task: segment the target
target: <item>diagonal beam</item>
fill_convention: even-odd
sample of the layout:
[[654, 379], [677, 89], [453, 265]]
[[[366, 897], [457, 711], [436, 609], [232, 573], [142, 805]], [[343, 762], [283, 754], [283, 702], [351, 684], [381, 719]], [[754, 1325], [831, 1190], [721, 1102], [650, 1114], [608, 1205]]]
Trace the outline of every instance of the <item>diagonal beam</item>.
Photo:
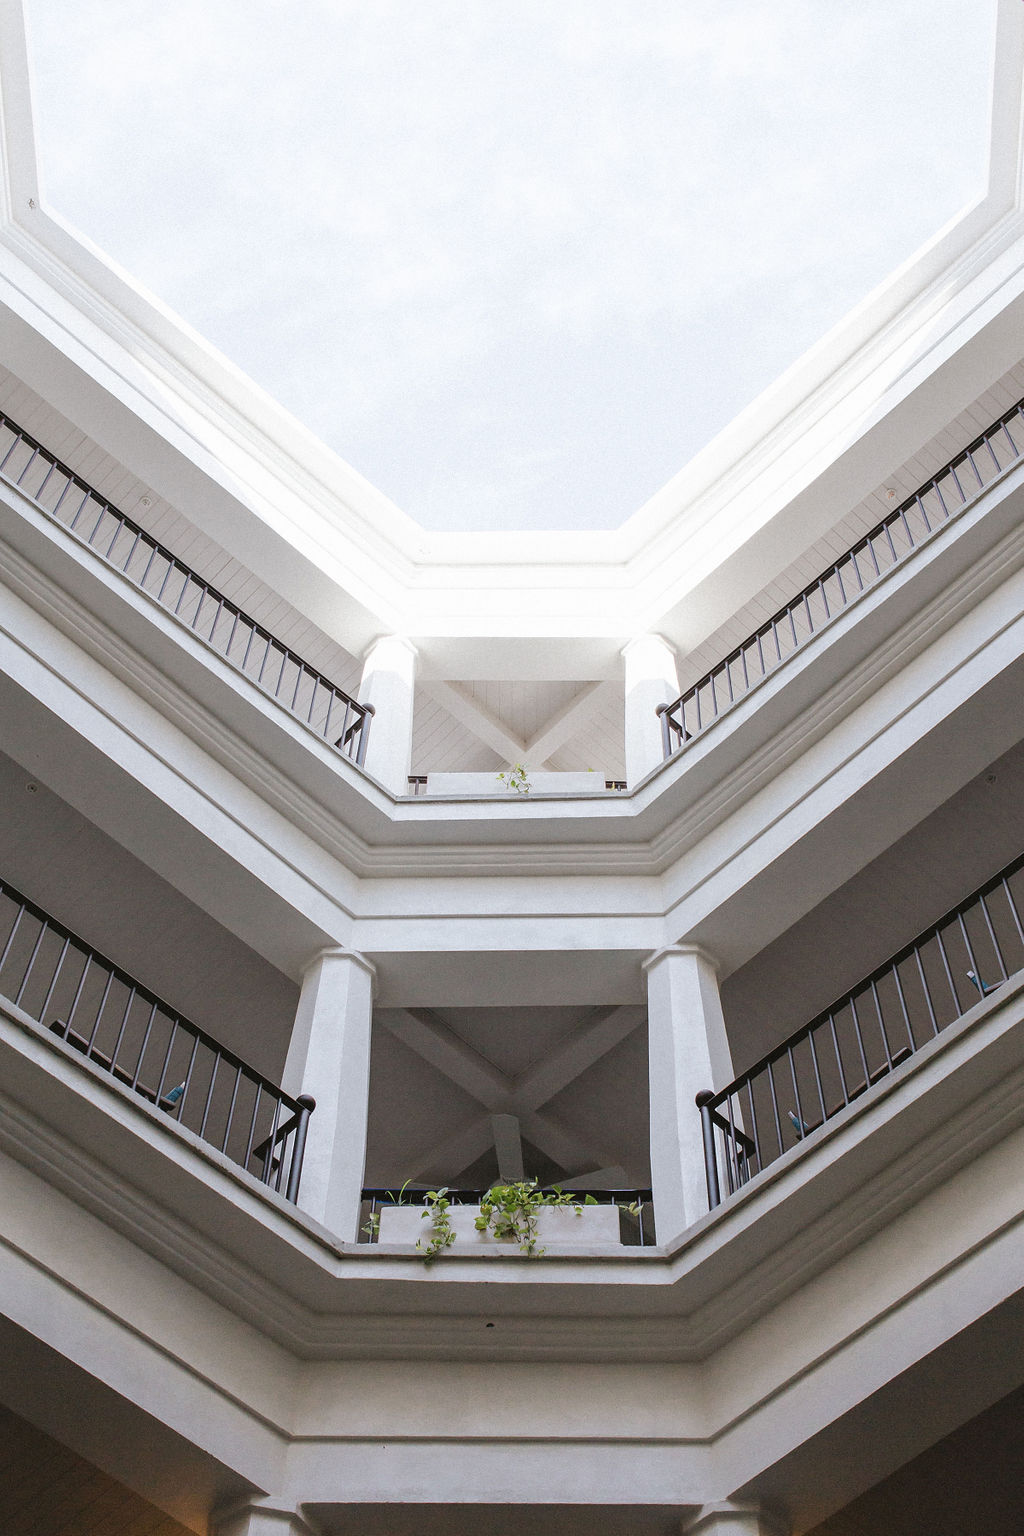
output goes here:
[[548, 1116], [537, 1112], [530, 1112], [520, 1117], [522, 1132], [526, 1139], [563, 1168], [585, 1172], [597, 1166], [608, 1166], [616, 1160], [603, 1149], [595, 1149], [591, 1142]]
[[526, 745], [522, 740], [509, 731], [508, 727], [457, 684], [436, 680], [422, 682], [421, 687], [451, 715], [508, 763], [524, 761]]
[[467, 1092], [490, 1111], [502, 1111], [505, 1107], [513, 1085], [508, 1078], [462, 1039], [437, 1015], [427, 1009], [396, 1009], [382, 1012], [378, 1017], [391, 1034]]
[[561, 1189], [578, 1191], [617, 1189], [636, 1187], [628, 1177], [626, 1170], [619, 1164], [594, 1169], [587, 1173], [559, 1181]]
[[414, 1160], [409, 1178], [417, 1182], [432, 1180], [443, 1182], [457, 1178], [462, 1169], [473, 1163], [493, 1147], [493, 1131], [489, 1116], [480, 1115], [442, 1143], [433, 1145]]
[[584, 1178], [596, 1168], [616, 1166], [615, 1154], [587, 1140], [541, 1111], [540, 1107], [639, 1026], [643, 1010], [634, 1004], [593, 1011], [561, 1045], [514, 1082], [457, 1035], [440, 1016], [428, 1009], [395, 1009], [382, 1011], [378, 1017], [391, 1034], [476, 1099], [489, 1114], [479, 1115], [444, 1142], [423, 1150], [407, 1175], [418, 1182], [429, 1178], [450, 1179], [494, 1146], [503, 1178], [512, 1176], [504, 1170], [516, 1166], [516, 1147], [521, 1161], [520, 1133], [554, 1162]]
[[583, 1022], [561, 1045], [522, 1075], [514, 1084], [509, 1107], [519, 1113], [539, 1108], [629, 1035], [641, 1022], [643, 1011], [638, 1005], [626, 1005], [609, 1009], [603, 1009]]
[[586, 720], [592, 715], [603, 700], [603, 691], [616, 687], [614, 683], [601, 681], [591, 683], [585, 690], [547, 720], [539, 732], [525, 744], [523, 756], [530, 766], [538, 768], [583, 727]]

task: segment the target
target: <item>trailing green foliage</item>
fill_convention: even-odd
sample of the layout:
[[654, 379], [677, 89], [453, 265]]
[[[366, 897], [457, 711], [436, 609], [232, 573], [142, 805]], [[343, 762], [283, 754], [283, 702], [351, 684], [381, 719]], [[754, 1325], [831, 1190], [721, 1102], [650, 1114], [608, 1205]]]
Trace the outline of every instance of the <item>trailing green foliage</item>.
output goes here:
[[428, 1264], [454, 1243], [456, 1235], [450, 1220], [450, 1203], [447, 1187], [434, 1191], [428, 1191], [423, 1196], [426, 1207], [422, 1219], [431, 1218], [431, 1234], [429, 1239], [417, 1242], [416, 1247]]
[[[490, 1232], [496, 1240], [515, 1243], [523, 1257], [539, 1257], [546, 1251], [538, 1245], [538, 1215], [543, 1209], [560, 1208], [571, 1210], [579, 1217], [585, 1207], [601, 1203], [591, 1194], [584, 1194], [582, 1199], [556, 1185], [548, 1189], [539, 1188], [536, 1179], [493, 1184], [481, 1198], [480, 1211], [473, 1224], [480, 1233]], [[447, 1187], [422, 1194], [426, 1207], [422, 1217], [431, 1221], [431, 1236], [415, 1246], [428, 1264], [455, 1242], [456, 1235], [451, 1223], [451, 1202]], [[640, 1215], [640, 1203], [634, 1202], [624, 1208], [635, 1215]]]
[[497, 779], [507, 788], [521, 794], [528, 794], [531, 788], [528, 776], [528, 770], [524, 764], [520, 763], [511, 766], [507, 772], [502, 772], [497, 775]]
[[[537, 1245], [537, 1214], [543, 1208], [562, 1207], [574, 1210], [577, 1216], [582, 1214], [582, 1206], [571, 1194], [556, 1187], [551, 1190], [539, 1190], [536, 1180], [493, 1184], [481, 1200], [480, 1214], [475, 1221], [476, 1229], [482, 1232], [490, 1231], [498, 1241], [515, 1241], [524, 1257], [538, 1257], [545, 1251]], [[590, 1196], [584, 1203], [597, 1203]]]

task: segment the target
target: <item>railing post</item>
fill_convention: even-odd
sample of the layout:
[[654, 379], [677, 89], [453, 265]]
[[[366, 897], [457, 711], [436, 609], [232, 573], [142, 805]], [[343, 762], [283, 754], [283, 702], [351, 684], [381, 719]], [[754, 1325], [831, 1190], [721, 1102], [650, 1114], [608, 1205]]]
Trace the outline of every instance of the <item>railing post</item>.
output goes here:
[[714, 961], [703, 951], [692, 945], [674, 945], [656, 952], [645, 964], [648, 994], [650, 1127], [651, 1170], [655, 1221], [659, 1244], [670, 1242], [712, 1208], [712, 1191], [705, 1156], [705, 1136], [693, 1107], [697, 1093], [706, 1090], [708, 1084], [729, 1081], [732, 1068]]
[[293, 1203], [297, 1202], [310, 1115], [316, 1107], [316, 1099], [307, 1094], [302, 1094], [297, 1098], [298, 1114], [286, 1193], [286, 1198]]
[[655, 633], [635, 637], [622, 650], [624, 670], [625, 750], [626, 776], [630, 789], [662, 763], [666, 754], [664, 745], [667, 722], [658, 707], [673, 702], [679, 695], [676, 654], [671, 644]]
[[363, 705], [364, 711], [363, 721], [359, 731], [355, 762], [360, 767], [364, 766], [371, 724], [376, 711], [373, 703], [367, 703]]
[[315, 1094], [317, 1114], [307, 1120], [301, 1183], [297, 1189], [297, 1205], [345, 1241], [356, 1240], [366, 1147], [372, 1001], [375, 970], [368, 960], [354, 952], [335, 947], [318, 953], [306, 968], [283, 1076], [283, 1090], [301, 1104], [303, 1095]]
[[407, 795], [411, 761], [417, 651], [410, 641], [398, 634], [380, 637], [366, 652], [359, 694], [360, 702], [371, 707], [375, 716], [368, 752], [364, 751], [361, 765], [397, 797]]
[[703, 1090], [696, 1095], [695, 1101], [700, 1112], [709, 1209], [713, 1210], [721, 1202], [721, 1198], [713, 1120], [710, 1106], [715, 1096], [710, 1090]]
[[666, 759], [672, 755], [671, 729], [669, 719], [670, 703], [663, 703], [658, 705], [655, 712], [660, 720], [661, 728], [663, 758]]

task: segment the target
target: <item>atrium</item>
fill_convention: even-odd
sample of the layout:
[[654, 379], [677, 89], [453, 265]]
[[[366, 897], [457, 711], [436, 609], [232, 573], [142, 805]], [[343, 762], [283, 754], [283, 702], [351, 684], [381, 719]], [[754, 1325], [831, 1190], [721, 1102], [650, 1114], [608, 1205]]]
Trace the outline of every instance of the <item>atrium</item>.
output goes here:
[[40, 189], [22, 6], [2, 0], [0, 26], [4, 199], [0, 237], [0, 1083], [1, 1494], [9, 1530], [41, 1536], [425, 1536], [647, 1536], [1020, 1536], [1022, 1153], [1024, 1134], [1024, 408], [1023, 6], [999, 0], [987, 192], [782, 377], [621, 528], [594, 534], [425, 531], [49, 210]]

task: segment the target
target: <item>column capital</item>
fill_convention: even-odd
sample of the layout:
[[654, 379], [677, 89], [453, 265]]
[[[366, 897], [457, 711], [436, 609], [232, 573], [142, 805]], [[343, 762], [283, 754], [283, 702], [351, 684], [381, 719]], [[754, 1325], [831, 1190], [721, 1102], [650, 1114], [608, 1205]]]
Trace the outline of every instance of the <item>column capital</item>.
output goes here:
[[677, 943], [664, 946], [654, 952], [643, 961], [641, 967], [644, 973], [648, 973], [665, 959], [675, 956], [690, 956], [705, 962], [718, 977], [719, 962], [712, 954], [700, 945], [685, 943]]
[[408, 637], [402, 634], [394, 633], [385, 633], [378, 636], [366, 646], [360, 658], [365, 662], [380, 648], [386, 646], [393, 646], [406, 651], [411, 657], [416, 658], [419, 654], [418, 649]]
[[632, 637], [620, 648], [620, 655], [625, 658], [643, 647], [650, 647], [668, 652], [674, 659], [677, 655], [678, 650], [675, 644], [659, 633], [650, 631]]
[[270, 1497], [263, 1498], [247, 1496], [220, 1507], [212, 1512], [211, 1529], [218, 1536], [321, 1536], [320, 1527], [312, 1524], [295, 1505]]
[[789, 1526], [778, 1515], [764, 1508], [757, 1502], [723, 1500], [705, 1504], [693, 1515], [683, 1520], [680, 1527], [680, 1536], [788, 1536]]
[[375, 987], [377, 980], [377, 969], [373, 962], [359, 952], [340, 945], [328, 945], [316, 952], [302, 968], [303, 977], [309, 974], [319, 962], [329, 959], [346, 959], [359, 966], [370, 975]]

